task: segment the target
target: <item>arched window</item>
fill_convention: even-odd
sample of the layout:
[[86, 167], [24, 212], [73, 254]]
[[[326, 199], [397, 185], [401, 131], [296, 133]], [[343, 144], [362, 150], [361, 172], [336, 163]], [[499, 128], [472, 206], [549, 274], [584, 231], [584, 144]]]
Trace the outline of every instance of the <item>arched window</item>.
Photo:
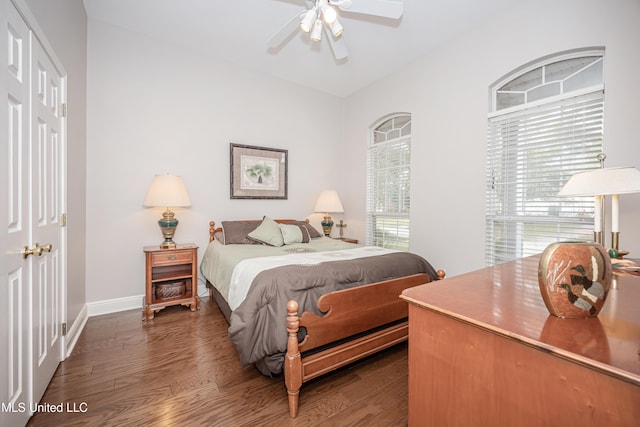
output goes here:
[[403, 250], [409, 250], [409, 241], [410, 177], [411, 131], [411, 114], [402, 113], [384, 118], [371, 128], [367, 159], [367, 178], [366, 243], [372, 245]]
[[512, 73], [492, 87], [492, 103], [488, 118], [488, 133], [486, 239], [486, 262], [491, 265], [539, 253], [550, 243], [561, 240], [592, 240], [594, 204], [592, 198], [578, 198], [562, 199], [555, 196], [574, 172], [599, 167], [598, 154], [603, 151], [603, 128], [604, 94], [603, 65], [604, 53], [601, 49], [566, 53], [542, 60]]

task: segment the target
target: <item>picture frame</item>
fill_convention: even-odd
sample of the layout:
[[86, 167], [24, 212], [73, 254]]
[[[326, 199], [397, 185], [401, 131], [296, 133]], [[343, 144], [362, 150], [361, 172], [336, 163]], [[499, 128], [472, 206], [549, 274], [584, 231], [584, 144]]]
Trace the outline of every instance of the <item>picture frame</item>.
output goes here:
[[230, 143], [230, 199], [288, 199], [288, 150]]

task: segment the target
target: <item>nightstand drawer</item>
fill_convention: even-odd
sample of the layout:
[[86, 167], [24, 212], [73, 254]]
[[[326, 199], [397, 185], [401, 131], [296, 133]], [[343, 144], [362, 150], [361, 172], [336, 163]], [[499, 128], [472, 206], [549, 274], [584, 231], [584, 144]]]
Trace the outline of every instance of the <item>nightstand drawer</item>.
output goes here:
[[167, 265], [181, 264], [190, 263], [193, 261], [193, 251], [189, 250], [182, 251], [176, 250], [172, 250], [166, 253], [158, 252], [152, 254], [152, 265], [156, 266]]

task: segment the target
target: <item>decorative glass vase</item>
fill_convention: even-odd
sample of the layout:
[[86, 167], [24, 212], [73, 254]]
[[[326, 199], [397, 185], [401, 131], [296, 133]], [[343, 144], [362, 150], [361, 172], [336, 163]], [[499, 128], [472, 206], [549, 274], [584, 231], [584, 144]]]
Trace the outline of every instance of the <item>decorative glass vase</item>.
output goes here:
[[583, 242], [557, 242], [549, 245], [543, 252], [539, 262], [538, 274], [540, 290], [545, 304], [550, 313], [556, 316], [564, 318], [587, 318], [597, 316], [601, 310], [606, 299], [611, 284], [612, 272], [611, 262], [607, 252], [600, 244]]

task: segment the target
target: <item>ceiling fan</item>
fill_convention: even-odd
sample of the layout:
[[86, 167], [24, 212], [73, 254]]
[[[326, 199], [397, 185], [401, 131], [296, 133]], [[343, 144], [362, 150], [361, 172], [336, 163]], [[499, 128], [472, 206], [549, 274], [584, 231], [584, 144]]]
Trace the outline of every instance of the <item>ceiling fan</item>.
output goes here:
[[399, 19], [403, 12], [403, 2], [394, 0], [306, 0], [307, 8], [297, 13], [277, 32], [269, 40], [267, 45], [271, 48], [278, 48], [295, 30], [299, 29], [310, 34], [311, 40], [319, 42], [322, 38], [323, 31], [335, 57], [338, 61], [347, 57], [347, 49], [342, 35], [344, 30], [338, 19], [338, 14], [336, 8], [342, 11], [376, 16], [394, 19]]

